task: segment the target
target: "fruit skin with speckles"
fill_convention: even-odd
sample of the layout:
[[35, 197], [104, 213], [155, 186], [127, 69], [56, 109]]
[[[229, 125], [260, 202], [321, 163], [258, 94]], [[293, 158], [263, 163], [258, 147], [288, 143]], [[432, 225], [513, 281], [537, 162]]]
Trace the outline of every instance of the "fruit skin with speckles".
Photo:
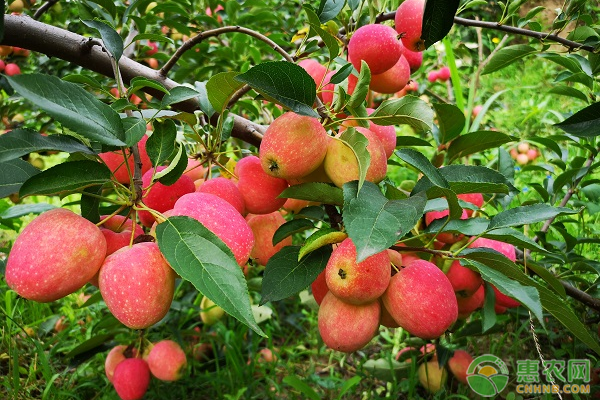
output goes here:
[[51, 302], [71, 294], [85, 285], [98, 271], [106, 255], [107, 246], [106, 241], [99, 228], [84, 218], [67, 209], [57, 208], [45, 212], [34, 219], [21, 233], [16, 240], [7, 261], [5, 277], [8, 286], [24, 298], [40, 302]]
[[213, 194], [225, 200], [231, 204], [241, 215], [245, 215], [245, 207], [244, 200], [241, 193], [235, 183], [229, 179], [222, 177], [217, 177], [203, 182], [197, 190], [197, 192]]
[[[127, 345], [118, 345], [109, 351], [106, 357], [105, 364], [105, 373], [109, 381], [112, 383], [113, 381], [114, 372], [118, 364], [119, 364], [127, 358], [126, 354], [128, 347]], [[130, 357], [136, 357], [137, 351], [134, 347], [129, 351], [131, 352]]]
[[251, 257], [256, 263], [266, 266], [270, 258], [284, 247], [292, 245], [292, 238], [288, 237], [278, 243], [274, 247], [273, 242], [273, 236], [277, 229], [286, 222], [280, 212], [276, 211], [272, 213], [260, 215], [249, 215], [245, 218], [253, 232], [255, 239], [255, 244], [252, 250]]
[[394, 66], [402, 54], [403, 48], [397, 38], [396, 32], [389, 26], [378, 24], [368, 24], [357, 29], [350, 39], [348, 46], [348, 55], [351, 62], [358, 71], [361, 67], [361, 61], [365, 61], [369, 67], [371, 74], [374, 75], [380, 74], [388, 70]]
[[171, 340], [162, 340], [154, 345], [150, 351], [146, 360], [147, 360], [152, 375], [161, 380], [166, 381], [175, 381], [181, 378], [187, 366], [187, 360], [184, 352], [178, 343]]
[[156, 243], [150, 242], [143, 242], [119, 250], [106, 258], [100, 270], [99, 279], [99, 289], [108, 308], [118, 320], [131, 329], [143, 329], [151, 326], [162, 319], [168, 312], [173, 298], [175, 283], [175, 274], [162, 255]]
[[148, 388], [150, 381], [150, 370], [148, 364], [145, 360], [138, 358], [128, 358], [117, 365], [114, 372], [113, 380], [113, 384], [117, 393], [122, 400], [137, 400], [142, 399]]
[[276, 211], [284, 205], [286, 199], [277, 197], [289, 186], [285, 179], [274, 177], [265, 173], [261, 164], [259, 157], [253, 156], [249, 156], [241, 159], [235, 166], [235, 172], [238, 177], [238, 187], [243, 197], [246, 208], [246, 212], [254, 214], [267, 214]]
[[[134, 160], [131, 152], [128, 148], [125, 152], [127, 156], [127, 162], [129, 167], [125, 166], [123, 152], [120, 150], [109, 152], [100, 153], [99, 156], [113, 173], [116, 180], [121, 183], [126, 184], [130, 184], [130, 179], [128, 169], [133, 175], [134, 169]], [[137, 144], [139, 151], [142, 164], [142, 174], [148, 171], [152, 165], [148, 155], [147, 154], [145, 146], [148, 138], [148, 136], [143, 136], [141, 140]]]
[[423, 17], [425, 5], [425, 0], [406, 0], [397, 9], [395, 17], [395, 28], [397, 32], [401, 37], [402, 44], [409, 50], [415, 52], [422, 52], [425, 48], [424, 40], [421, 39]]

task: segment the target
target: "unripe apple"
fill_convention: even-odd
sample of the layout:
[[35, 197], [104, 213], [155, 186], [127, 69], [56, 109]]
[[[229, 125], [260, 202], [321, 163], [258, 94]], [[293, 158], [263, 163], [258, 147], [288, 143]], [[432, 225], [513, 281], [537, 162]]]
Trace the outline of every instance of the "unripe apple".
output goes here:
[[150, 381], [150, 370], [148, 364], [145, 360], [138, 358], [129, 358], [124, 360], [116, 366], [112, 382], [118, 395], [123, 400], [137, 400], [142, 399], [148, 388]]
[[426, 390], [431, 393], [436, 393], [440, 391], [443, 387], [447, 379], [447, 372], [445, 368], [439, 366], [438, 360], [433, 360], [426, 362], [422, 363], [417, 370], [419, 381]]
[[233, 206], [241, 215], [245, 215], [245, 206], [243, 197], [236, 184], [232, 181], [223, 177], [217, 177], [203, 182], [197, 190], [197, 192], [204, 193], [209, 193], [217, 196], [225, 200]]
[[422, 65], [423, 61], [423, 52], [415, 52], [410, 50], [406, 48], [404, 48], [403, 53], [403, 55], [406, 59], [409, 65], [411, 74], [415, 73]]
[[509, 259], [514, 262], [516, 261], [516, 252], [515, 247], [511, 244], [491, 239], [484, 238], [480, 237], [471, 243], [468, 247], [471, 248], [489, 248], [498, 251]]
[[395, 28], [400, 37], [405, 48], [411, 51], [418, 52], [422, 52], [425, 48], [425, 44], [421, 37], [423, 16], [425, 7], [425, 0], [405, 0], [397, 9], [395, 17]]
[[361, 262], [357, 262], [357, 250], [351, 238], [347, 238], [333, 250], [325, 270], [327, 286], [336, 297], [348, 303], [358, 305], [370, 303], [377, 300], [386, 290], [390, 281], [391, 273], [391, 264], [387, 251], [383, 251], [367, 258]]
[[466, 319], [471, 313], [478, 309], [483, 307], [485, 298], [485, 294], [484, 285], [481, 285], [477, 291], [472, 295], [468, 297], [462, 298], [457, 296], [458, 314], [460, 318]]
[[21, 72], [20, 68], [17, 64], [13, 63], [9, 63], [5, 65], [4, 72], [7, 76], [12, 76], [19, 75]]
[[298, 62], [299, 66], [306, 70], [307, 73], [312, 77], [316, 84], [317, 88], [321, 85], [325, 83], [324, 79], [328, 71], [326, 67], [321, 64], [316, 60], [312, 59], [305, 59]]
[[519, 153], [516, 158], [517, 163], [520, 165], [524, 165], [528, 164], [529, 160], [527, 154], [523, 153]]
[[456, 350], [453, 355], [448, 362], [448, 367], [454, 376], [463, 384], [467, 385], [467, 370], [469, 366], [473, 360], [473, 357], [469, 353], [464, 350]]
[[423, 260], [415, 260], [406, 267], [402, 269], [391, 278], [388, 288], [382, 297], [383, 303], [394, 319], [399, 325], [413, 335], [425, 339], [433, 339], [440, 336], [456, 321], [458, 314], [458, 309], [455, 295], [451, 284], [443, 272], [433, 263]]
[[318, 319], [319, 332], [325, 344], [332, 349], [348, 353], [356, 351], [367, 345], [377, 332], [379, 324], [381, 306], [378, 301], [363, 305], [354, 305], [343, 302], [329, 291], [324, 298], [319, 308]]
[[444, 65], [438, 72], [438, 79], [445, 82], [446, 81], [451, 78], [451, 73], [449, 67], [445, 66]]
[[311, 285], [311, 291], [315, 300], [319, 306], [321, 304], [323, 299], [329, 290], [327, 286], [326, 279], [326, 273], [324, 269], [316, 278]]
[[[176, 203], [173, 209], [170, 213], [171, 216], [188, 216], [197, 220], [222, 240], [231, 250], [239, 266], [244, 266], [247, 262], [254, 244], [254, 237], [251, 229], [248, 225], [244, 218], [231, 204], [219, 197], [209, 193], [202, 193], [197, 192], [183, 195]], [[258, 165], [259, 170], [262, 172], [262, 168]]]
[[200, 317], [202, 321], [205, 325], [209, 326], [213, 325], [223, 318], [225, 314], [225, 312], [222, 308], [218, 306], [211, 300], [208, 297], [204, 296], [201, 301], [200, 306]]
[[301, 115], [291, 112], [287, 112], [274, 120], [267, 129], [260, 144], [259, 156], [264, 172], [274, 177], [286, 179], [294, 179], [301, 178], [316, 170], [323, 160], [327, 151], [327, 144], [330, 139], [325, 130], [318, 119]]
[[397, 35], [393, 28], [385, 25], [377, 24], [369, 24], [361, 27], [354, 32], [348, 44], [348, 55], [350, 60], [356, 69], [360, 71], [361, 65], [363, 59], [368, 65], [372, 75], [380, 74], [392, 68], [397, 62], [402, 53], [403, 49], [397, 38]]
[[[125, 345], [117, 345], [110, 350], [106, 357], [105, 364], [105, 373], [109, 381], [112, 383], [113, 381], [114, 372], [118, 364], [127, 358], [125, 353], [129, 347]], [[132, 347], [130, 357], [135, 358], [137, 355], [137, 350]]]
[[183, 375], [187, 366], [187, 360], [184, 352], [178, 343], [171, 340], [163, 340], [153, 345], [146, 359], [151, 373], [155, 377], [164, 381], [175, 381], [181, 378]]
[[25, 6], [23, 0], [14, 0], [9, 4], [8, 9], [10, 11], [16, 13], [21, 13], [23, 10]]
[[526, 142], [522, 142], [517, 145], [517, 149], [519, 153], [526, 153], [529, 151], [530, 147], [530, 145]]
[[66, 296], [80, 289], [96, 274], [105, 258], [107, 247], [105, 238], [98, 227], [84, 218], [67, 209], [57, 208], [45, 212], [34, 219], [18, 236], [11, 250], [6, 265], [5, 278], [8, 286], [24, 298], [40, 302], [51, 302]]
[[[324, 162], [325, 172], [335, 185], [341, 188], [344, 183], [359, 179], [359, 175], [358, 162], [354, 153], [346, 144], [339, 140], [334, 139], [329, 142]], [[372, 158], [366, 174], [366, 180], [377, 183], [385, 178], [387, 171], [387, 159], [383, 145], [374, 133], [362, 127], [357, 127], [356, 130], [366, 137], [369, 143], [366, 148]]]
[[287, 180], [274, 177], [264, 172], [260, 159], [255, 156], [250, 156], [241, 159], [235, 166], [235, 172], [238, 177], [238, 188], [243, 196], [247, 213], [258, 214], [267, 214], [276, 211], [284, 205], [286, 198], [277, 198], [288, 186]]
[[143, 242], [119, 250], [106, 258], [101, 268], [99, 276], [99, 288], [105, 302], [110, 311], [118, 320], [131, 329], [143, 329], [151, 326], [162, 319], [168, 313], [174, 293], [175, 274], [161, 253], [156, 242]]
[[[112, 152], [99, 153], [99, 156], [113, 173], [117, 181], [123, 184], [130, 184], [130, 179], [127, 167], [124, 162], [123, 152], [120, 149]], [[140, 158], [142, 165], [142, 175], [152, 167], [151, 162], [147, 154], [145, 147], [148, 136], [144, 136], [137, 145], [139, 150]], [[130, 173], [134, 174], [134, 160], [130, 150], [126, 150], [128, 164]]]
[[391, 94], [399, 91], [404, 88], [410, 79], [410, 65], [404, 56], [401, 56], [398, 60], [396, 64], [389, 69], [377, 75], [372, 75], [369, 87], [372, 90], [380, 93]]
[[454, 260], [446, 273], [446, 274], [455, 292], [457, 297], [463, 297], [463, 298], [472, 296], [481, 286], [483, 282], [480, 274], [467, 267], [460, 265], [460, 260]]
[[[168, 186], [157, 181], [151, 182], [154, 175], [154, 170], [150, 168], [142, 177], [143, 194], [142, 201], [148, 207], [158, 212], [162, 213], [173, 208], [177, 200], [182, 196], [186, 194], [195, 192], [195, 186], [193, 181], [188, 175], [183, 175], [174, 183]], [[141, 210], [137, 212], [141, 223], [147, 227], [151, 227], [155, 220], [154, 216], [149, 211]], [[168, 167], [160, 166], [155, 169], [158, 173]]]
[[274, 246], [272, 242], [274, 234], [280, 226], [286, 222], [280, 212], [276, 211], [270, 214], [256, 215], [251, 214], [246, 217], [248, 224], [252, 230], [255, 239], [255, 243], [250, 256], [256, 263], [266, 266], [270, 258], [284, 247], [292, 245], [292, 236], [286, 238]]

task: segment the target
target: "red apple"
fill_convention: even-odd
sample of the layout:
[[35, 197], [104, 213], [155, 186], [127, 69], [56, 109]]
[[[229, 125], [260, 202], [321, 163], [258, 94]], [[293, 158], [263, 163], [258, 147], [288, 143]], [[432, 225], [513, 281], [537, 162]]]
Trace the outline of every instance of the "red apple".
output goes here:
[[[113, 173], [116, 180], [123, 184], [130, 184], [130, 178], [127, 166], [125, 166], [123, 154], [122, 150], [116, 150], [118, 151], [100, 153], [99, 156]], [[148, 136], [144, 136], [137, 145], [139, 150], [140, 156], [142, 163], [142, 175], [152, 167], [151, 162], [146, 151], [145, 146]], [[134, 174], [134, 159], [129, 149], [126, 150], [128, 164], [130, 173]]]
[[[458, 194], [457, 197], [461, 200], [472, 204], [479, 208], [483, 207], [484, 201], [483, 194], [479, 193], [465, 193], [463, 194]], [[464, 209], [466, 212], [469, 218], [472, 216], [474, 210], [466, 209]]]
[[145, 54], [148, 56], [151, 56], [157, 53], [158, 51], [158, 46], [156, 42], [153, 42], [149, 40], [147, 42], [147, 46], [151, 48], [147, 50], [146, 50]]
[[[105, 364], [105, 373], [109, 381], [112, 383], [115, 369], [116, 369], [117, 365], [127, 358], [125, 353], [129, 347], [125, 345], [117, 345], [110, 350], [106, 357]], [[137, 356], [137, 351], [134, 347], [130, 350], [132, 354], [130, 356], [134, 358]]]
[[6, 65], [4, 61], [2, 60], [0, 60], [0, 72], [4, 71]]
[[188, 162], [186, 170], [183, 174], [190, 177], [194, 181], [200, 179], [204, 179], [205, 177], [206, 170], [201, 163], [200, 160], [191, 158], [192, 159], [188, 159]]
[[476, 118], [483, 109], [483, 106], [481, 105], [477, 105], [473, 108], [472, 113], [473, 118]]
[[483, 282], [481, 276], [478, 272], [474, 271], [467, 267], [460, 265], [460, 261], [454, 260], [446, 274], [458, 298], [459, 297], [470, 297], [479, 289]]
[[444, 65], [438, 72], [438, 79], [445, 82], [446, 81], [451, 78], [451, 73], [449, 67], [445, 66]]
[[[453, 233], [447, 232], [449, 233], [441, 233], [437, 235], [437, 239], [441, 242], [448, 244], [453, 244], [458, 242], [464, 238], [464, 234]], [[444, 210], [442, 211], [432, 211], [425, 214], [426, 225], [430, 225], [434, 220], [445, 218], [449, 215], [449, 210]], [[468, 213], [464, 208], [462, 211], [461, 220], [464, 220], [468, 219]]]
[[484, 285], [481, 285], [477, 291], [472, 295], [468, 297], [457, 297], [458, 312], [459, 318], [465, 319], [473, 312], [478, 309], [483, 307], [485, 298], [485, 294]]
[[241, 215], [245, 215], [245, 206], [243, 197], [236, 184], [232, 181], [223, 177], [217, 177], [203, 182], [197, 190], [197, 192], [204, 193], [209, 193], [217, 196], [225, 200], [233, 206]]
[[270, 258], [284, 247], [292, 245], [292, 237], [287, 237], [276, 245], [273, 245], [273, 236], [277, 229], [286, 222], [280, 212], [276, 211], [269, 214], [257, 215], [249, 214], [246, 219], [254, 235], [255, 243], [250, 256], [256, 263], [266, 266]]
[[395, 28], [397, 32], [401, 37], [402, 43], [406, 49], [416, 52], [421, 52], [425, 49], [424, 42], [421, 38], [423, 16], [425, 5], [425, 0], [405, 0], [397, 9], [395, 17]]
[[361, 65], [363, 59], [368, 65], [372, 75], [380, 74], [388, 70], [394, 66], [402, 54], [403, 49], [397, 38], [394, 29], [388, 26], [379, 24], [369, 24], [361, 27], [354, 32], [348, 44], [348, 55], [350, 60], [356, 69], [360, 71]]
[[112, 382], [119, 397], [123, 400], [137, 400], [142, 399], [148, 388], [150, 381], [150, 371], [147, 363], [145, 360], [138, 358], [129, 358], [124, 360], [116, 366]]
[[[106, 240], [107, 246], [106, 256], [112, 254], [120, 248], [128, 246], [133, 238], [144, 234], [143, 229], [131, 219], [121, 215], [116, 215], [112, 216], [102, 215], [101, 220], [109, 219], [101, 225], [100, 229]], [[132, 230], [134, 231], [132, 236]]]
[[537, 149], [531, 148], [527, 151], [527, 154], [529, 161], [533, 161], [538, 157], [538, 153]]
[[323, 299], [329, 290], [327, 286], [326, 279], [326, 273], [324, 269], [316, 278], [311, 285], [311, 291], [315, 300], [319, 306], [321, 304]]
[[396, 64], [389, 69], [377, 75], [372, 75], [369, 87], [372, 90], [380, 93], [391, 94], [399, 91], [404, 88], [410, 79], [410, 65], [404, 56], [401, 56], [398, 60]]
[[467, 385], [467, 370], [469, 366], [473, 360], [473, 358], [470, 354], [463, 350], [456, 350], [453, 355], [448, 362], [448, 367], [454, 376], [463, 384]]
[[327, 71], [326, 67], [321, 64], [316, 60], [312, 59], [305, 59], [298, 62], [298, 65], [305, 69], [308, 74], [312, 77], [316, 84], [317, 88], [324, 83], [324, 78], [328, 71]]
[[183, 375], [187, 366], [187, 360], [184, 352], [178, 343], [171, 340], [163, 340], [153, 345], [146, 359], [152, 375], [157, 378], [164, 381], [175, 381], [181, 378]]
[[[321, 92], [320, 93], [322, 100], [325, 105], [332, 105], [333, 103], [334, 93], [336, 89], [336, 85], [330, 82], [331, 77], [338, 71], [331, 71], [326, 74], [324, 80], [325, 84], [324, 84]], [[347, 79], [347, 88], [346, 93], [349, 95], [353, 94], [355, 88], [358, 81], [358, 79], [354, 74], [350, 74]]]
[[516, 251], [514, 246], [510, 244], [495, 240], [491, 239], [483, 238], [479, 238], [474, 241], [467, 247], [472, 248], [489, 248], [501, 253], [509, 259], [514, 262], [516, 261]]
[[428, 81], [432, 83], [433, 83], [438, 80], [438, 71], [430, 71], [427, 76]]
[[7, 76], [13, 76], [18, 75], [22, 72], [21, 71], [18, 65], [14, 63], [9, 63], [5, 65], [4, 72]]
[[403, 53], [403, 55], [406, 59], [409, 65], [410, 69], [410, 73], [412, 74], [418, 70], [422, 65], [423, 61], [423, 53], [421, 52], [415, 52], [410, 50], [406, 48], [404, 48]]
[[277, 198], [288, 186], [287, 180], [271, 176], [264, 172], [260, 159], [255, 156], [250, 156], [241, 159], [235, 166], [235, 172], [238, 177], [238, 187], [243, 197], [247, 212], [254, 214], [267, 214], [276, 211], [284, 205], [286, 198]]

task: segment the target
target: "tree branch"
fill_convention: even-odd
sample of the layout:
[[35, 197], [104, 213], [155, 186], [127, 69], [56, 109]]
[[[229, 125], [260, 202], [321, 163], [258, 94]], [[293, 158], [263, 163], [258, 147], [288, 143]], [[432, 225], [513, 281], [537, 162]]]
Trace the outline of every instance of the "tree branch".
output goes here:
[[58, 0], [48, 0], [48, 1], [44, 3], [41, 7], [36, 10], [32, 18], [38, 20], [41, 16], [53, 6], [60, 1]]
[[[51, 57], [56, 57], [109, 77], [114, 77], [109, 55], [97, 45], [102, 41], [93, 40], [69, 31], [36, 21], [27, 16], [19, 15], [4, 15], [4, 37], [0, 44], [20, 47], [45, 54]], [[126, 57], [122, 57], [119, 62], [119, 66], [124, 82], [128, 84], [134, 78], [139, 76], [159, 82], [168, 90], [178, 86], [178, 83], [160, 75], [157, 71], [143, 65]], [[266, 127], [252, 122], [237, 115], [232, 114], [234, 118], [234, 126], [231, 135], [255, 146], [259, 145]], [[175, 109], [191, 113], [200, 109], [199, 103], [195, 98], [173, 105]], [[165, 93], [149, 88], [142, 88], [148, 93], [158, 98], [162, 98]], [[213, 116], [212, 120], [216, 122], [217, 116]]]

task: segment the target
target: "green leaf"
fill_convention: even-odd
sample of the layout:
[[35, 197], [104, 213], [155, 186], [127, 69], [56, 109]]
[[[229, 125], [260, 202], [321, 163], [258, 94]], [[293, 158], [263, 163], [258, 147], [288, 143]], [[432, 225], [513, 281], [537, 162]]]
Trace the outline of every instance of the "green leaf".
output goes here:
[[318, 118], [319, 116], [312, 108], [314, 102], [316, 97], [316, 85], [314, 81], [303, 68], [293, 63], [285, 61], [273, 61], [259, 64], [253, 67], [246, 72], [235, 77], [237, 81], [247, 84], [267, 98], [272, 99], [281, 105], [297, 113], [298, 114]]
[[80, 190], [93, 185], [101, 185], [109, 181], [111, 176], [110, 170], [103, 164], [95, 161], [87, 160], [77, 161], [62, 163], [39, 173], [27, 180], [22, 186], [19, 192], [20, 197], [24, 197], [30, 195], [61, 195]]
[[25, 182], [35, 175], [40, 173], [40, 171], [27, 162], [21, 159], [15, 159], [9, 161], [0, 163], [0, 198], [6, 197], [14, 193], [18, 192], [24, 182]]
[[569, 215], [576, 214], [579, 212], [563, 207], [554, 207], [544, 204], [533, 204], [535, 205], [520, 206], [502, 212], [494, 216], [490, 221], [488, 228], [488, 230], [522, 225], [545, 221], [560, 215]]
[[501, 228], [489, 231], [482, 235], [483, 237], [509, 243], [515, 246], [521, 248], [525, 248], [534, 251], [545, 253], [549, 252], [531, 239], [526, 236], [521, 232], [511, 228]]
[[516, 140], [516, 138], [497, 131], [476, 131], [460, 136], [451, 143], [448, 149], [448, 156], [451, 161], [461, 157], [464, 157], [472, 154], [479, 153], [492, 148], [497, 148], [503, 144]]
[[44, 136], [37, 132], [29, 129], [15, 129], [0, 136], [0, 163], [21, 157], [32, 152], [38, 152], [46, 150], [56, 150], [70, 153], [81, 152], [87, 154], [95, 154], [92, 150], [72, 137], [65, 135], [58, 135]]
[[313, 222], [307, 219], [303, 218], [298, 218], [286, 222], [279, 227], [273, 235], [272, 242], [273, 246], [275, 246], [280, 242], [286, 238], [296, 233], [302, 232], [308, 229], [312, 229], [315, 227]]
[[107, 145], [120, 146], [125, 146], [125, 133], [119, 115], [110, 107], [76, 84], [65, 82], [54, 76], [38, 74], [30, 74], [7, 77], [12, 87], [22, 96], [46, 112], [60, 123], [84, 137]]
[[291, 198], [311, 201], [342, 206], [344, 203], [342, 190], [326, 183], [316, 182], [310, 182], [291, 186], [284, 190], [278, 197], [283, 198]]
[[491, 73], [501, 69], [509, 65], [518, 60], [538, 51], [534, 48], [528, 45], [511, 45], [513, 46], [508, 46], [498, 51], [490, 60], [483, 70], [482, 75]]
[[130, 95], [138, 91], [143, 88], [149, 87], [157, 90], [166, 94], [170, 93], [162, 84], [156, 81], [147, 78], [141, 77], [136, 77], [131, 80], [130, 85], [127, 91], [127, 94]]
[[123, 41], [117, 32], [109, 25], [104, 22], [97, 20], [82, 20], [81, 22], [90, 27], [97, 30], [100, 33], [104, 46], [110, 55], [118, 62], [121, 57], [123, 53], [124, 48]]
[[266, 336], [254, 319], [252, 312], [245, 278], [230, 249], [213, 233], [196, 220], [188, 217], [172, 217], [157, 226], [156, 232], [159, 248], [171, 266], [182, 278], [187, 280], [203, 294], [228, 313], [249, 327], [260, 336]]
[[284, 383], [292, 387], [301, 393], [306, 398], [312, 400], [320, 400], [321, 398], [304, 380], [295, 375], [286, 375], [283, 379], [283, 383]]
[[343, 8], [345, 4], [345, 0], [321, 0], [318, 10], [318, 16], [321, 23], [325, 23], [335, 18], [340, 12]]
[[585, 138], [591, 138], [600, 135], [600, 129], [597, 128], [600, 124], [600, 102], [596, 102], [579, 111], [562, 122], [554, 125], [566, 132], [575, 136]]
[[366, 181], [359, 193], [356, 180], [345, 184], [343, 188], [345, 203], [342, 214], [345, 227], [357, 250], [357, 261], [359, 262], [392, 246], [412, 229], [422, 216], [426, 202], [426, 198], [422, 193], [403, 200], [389, 200], [382, 194], [376, 184]]
[[173, 184], [180, 178], [187, 168], [188, 160], [185, 150], [185, 147], [182, 145], [178, 145], [177, 150], [175, 157], [171, 161], [168, 167], [161, 171], [155, 174], [155, 180], [157, 180], [162, 184], [169, 186]]
[[129, 148], [135, 145], [142, 139], [146, 132], [146, 121], [142, 118], [131, 117], [127, 117], [122, 119], [122, 123], [125, 130], [126, 143]]
[[440, 143], [448, 143], [459, 135], [464, 128], [466, 119], [462, 111], [457, 106], [450, 104], [438, 103], [434, 103], [434, 107], [437, 117], [440, 134]]
[[162, 122], [154, 121], [153, 126], [154, 130], [152, 135], [148, 139], [146, 143], [146, 151], [154, 167], [159, 166], [171, 156], [175, 150], [175, 143], [177, 135], [177, 129], [175, 124], [171, 119], [167, 119]]
[[458, 9], [460, 1], [458, 0], [427, 0], [425, 3], [425, 8], [423, 16], [423, 27], [421, 35], [421, 39], [425, 41], [425, 49], [444, 38], [448, 34], [452, 27], [454, 22], [453, 19]]
[[298, 257], [298, 261], [299, 261], [308, 254], [325, 246], [335, 244], [341, 242], [349, 236], [345, 233], [335, 229], [329, 228], [322, 228], [317, 231], [310, 236], [302, 246], [299, 252]]
[[271, 301], [277, 301], [296, 294], [310, 285], [325, 267], [328, 261], [332, 251], [331, 245], [324, 247], [312, 252], [299, 261], [300, 246], [286, 246], [273, 256], [269, 260], [264, 272], [261, 295], [261, 305]]
[[[480, 166], [453, 165], [449, 165], [439, 169], [440, 174], [448, 181], [453, 192], [458, 194], [465, 193], [507, 193], [510, 191], [517, 191], [517, 189], [509, 182], [505, 176], [494, 170]], [[423, 177], [417, 183], [412, 192], [428, 191], [433, 185], [427, 177]]]
[[111, 340], [120, 332], [115, 331], [111, 333], [104, 333], [93, 336], [91, 338], [84, 341], [78, 345], [73, 349], [66, 354], [65, 355], [66, 358], [71, 358], [96, 348], [103, 345]]
[[544, 267], [537, 264], [529, 260], [527, 263], [527, 268], [531, 270], [540, 277], [559, 295], [563, 298], [566, 298], [566, 291], [564, 287], [554, 274]]
[[[321, 22], [319, 18], [312, 7], [308, 4], [304, 4], [303, 8], [307, 15], [311, 29], [315, 31], [318, 36], [322, 39], [328, 49], [329, 53], [329, 58], [331, 62], [338, 56], [339, 52], [339, 47], [337, 39], [327, 31], [321, 28]], [[310, 37], [313, 35], [309, 33]]]
[[98, 223], [100, 220], [100, 205], [101, 201], [100, 198], [94, 196], [102, 196], [103, 185], [94, 185], [88, 187], [83, 190], [80, 202], [81, 216], [93, 223]]
[[573, 87], [565, 85], [557, 85], [552, 88], [548, 93], [561, 95], [576, 98], [581, 100], [587, 103], [589, 100], [586, 94], [579, 90]]
[[35, 203], [33, 204], [21, 204], [15, 205], [3, 211], [0, 215], [0, 220], [5, 220], [17, 218], [25, 216], [31, 214], [39, 214], [52, 209], [56, 208], [56, 206], [46, 203]]
[[482, 311], [482, 328], [481, 332], [483, 333], [487, 332], [491, 329], [496, 325], [497, 317], [495, 309], [496, 297], [494, 292], [490, 284], [484, 281], [485, 289], [484, 305]]
[[208, 99], [213, 108], [220, 113], [226, 108], [231, 98], [244, 84], [235, 79], [239, 74], [239, 72], [223, 72], [213, 75], [206, 84], [206, 90], [208, 97]]
[[390, 99], [383, 102], [370, 116], [370, 120], [379, 125], [395, 125], [406, 124], [418, 131], [432, 131], [434, 114], [432, 109], [422, 100], [416, 97], [408, 95], [398, 99]]
[[132, 42], [140, 41], [144, 40], [148, 40], [156, 42], [163, 42], [169, 44], [175, 44], [174, 40], [169, 37], [165, 36], [161, 34], [147, 33], [143, 33], [136, 35], [132, 40]]
[[422, 139], [410, 136], [398, 136], [396, 139], [396, 147], [419, 147], [419, 146], [423, 147], [427, 146], [428, 147], [432, 147], [432, 144]]
[[353, 108], [357, 108], [362, 105], [369, 91], [369, 86], [371, 78], [371, 73], [367, 63], [363, 60], [361, 60], [361, 68], [356, 86], [348, 102], [348, 107]]
[[344, 81], [352, 72], [354, 67], [351, 63], [346, 63], [345, 65], [336, 71], [329, 81], [329, 83], [336, 84], [338, 84]]
[[[200, 94], [198, 99], [200, 108], [205, 115], [209, 118], [215, 113], [215, 111], [209, 99], [209, 96], [207, 90], [207, 82], [195, 82], [195, 88]], [[236, 84], [238, 82], [233, 82]]]
[[368, 144], [368, 140], [362, 133], [351, 127], [344, 131], [338, 138], [333, 139], [341, 141], [352, 150], [357, 160], [358, 164], [359, 177], [358, 184], [358, 190], [360, 190], [365, 181], [368, 168], [369, 168], [371, 160], [370, 154], [367, 149]]
[[480, 249], [467, 249], [460, 253], [470, 260], [474, 260], [494, 269], [506, 276], [524, 285], [535, 287], [538, 291], [543, 308], [549, 312], [580, 340], [598, 354], [600, 354], [600, 347], [596, 337], [591, 335], [587, 328], [582, 323], [578, 316], [575, 315], [563, 298], [559, 297], [553, 292], [544, 286], [538, 283], [525, 274], [511, 261], [501, 254], [491, 250], [478, 248]]
[[165, 108], [170, 105], [182, 102], [186, 100], [193, 99], [197, 98], [201, 94], [195, 90], [185, 86], [176, 86], [170, 90], [168, 94], [163, 97], [161, 101], [161, 108]]

